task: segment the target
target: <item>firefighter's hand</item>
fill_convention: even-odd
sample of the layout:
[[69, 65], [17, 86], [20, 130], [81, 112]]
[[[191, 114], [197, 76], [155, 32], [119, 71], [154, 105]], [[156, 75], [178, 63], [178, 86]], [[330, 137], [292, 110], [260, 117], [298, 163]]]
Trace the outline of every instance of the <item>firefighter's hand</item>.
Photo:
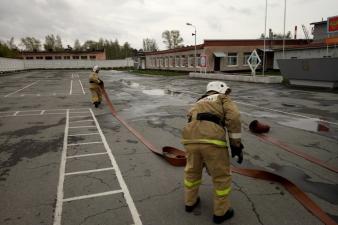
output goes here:
[[231, 150], [231, 154], [232, 158], [236, 156], [238, 156], [238, 158], [237, 162], [240, 164], [242, 163], [243, 159], [243, 150], [244, 146], [242, 144], [241, 142], [239, 146], [234, 145], [230, 145]]
[[101, 80], [99, 80], [99, 85], [102, 87], [104, 87], [104, 82]]

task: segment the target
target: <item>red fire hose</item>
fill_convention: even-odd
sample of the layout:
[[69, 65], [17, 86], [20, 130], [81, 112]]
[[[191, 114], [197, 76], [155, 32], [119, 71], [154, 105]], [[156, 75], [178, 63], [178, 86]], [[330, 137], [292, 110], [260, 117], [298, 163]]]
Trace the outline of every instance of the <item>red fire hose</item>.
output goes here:
[[[292, 195], [308, 210], [313, 214], [326, 225], [338, 225], [334, 220], [330, 217], [312, 200], [299, 188], [294, 184], [290, 181], [283, 177], [273, 173], [267, 171], [261, 170], [243, 168], [232, 166], [231, 171], [242, 175], [265, 180], [277, 182], [284, 186], [285, 189]], [[177, 166], [184, 166], [186, 162], [185, 152], [181, 150], [169, 146], [163, 147], [162, 151], [159, 150], [152, 144], [141, 135], [138, 131], [133, 128], [122, 118], [118, 115], [109, 98], [104, 87], [100, 88], [108, 107], [112, 115], [119, 121], [134, 135], [150, 150], [157, 155], [162, 157], [172, 165]]]

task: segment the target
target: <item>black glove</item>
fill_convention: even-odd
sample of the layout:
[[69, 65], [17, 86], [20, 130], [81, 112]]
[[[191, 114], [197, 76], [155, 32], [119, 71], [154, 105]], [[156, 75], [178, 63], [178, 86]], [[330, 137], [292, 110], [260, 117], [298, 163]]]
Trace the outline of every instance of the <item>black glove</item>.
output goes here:
[[238, 147], [234, 145], [230, 145], [231, 150], [231, 154], [232, 158], [236, 156], [238, 156], [238, 158], [237, 162], [240, 164], [242, 163], [243, 159], [243, 151], [242, 151], [244, 147], [241, 142], [239, 147]]
[[100, 86], [103, 87], [104, 87], [104, 82], [103, 81], [99, 79], [100, 82], [99, 83]]

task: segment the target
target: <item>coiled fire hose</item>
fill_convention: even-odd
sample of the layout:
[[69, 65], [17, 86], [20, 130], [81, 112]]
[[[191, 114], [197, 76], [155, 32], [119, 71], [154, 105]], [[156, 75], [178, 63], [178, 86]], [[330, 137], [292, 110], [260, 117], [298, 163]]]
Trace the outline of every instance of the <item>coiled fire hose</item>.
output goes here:
[[[231, 171], [245, 176], [276, 182], [280, 183], [285, 189], [309, 211], [325, 224], [328, 225], [338, 225], [334, 220], [330, 217], [311, 199], [299, 188], [295, 184], [283, 177], [273, 173], [267, 171], [254, 169], [250, 169], [239, 167], [232, 165], [231, 167]], [[162, 151], [158, 150], [154, 145], [147, 140], [136, 130], [132, 127], [121, 117], [117, 113], [104, 87], [102, 85], [100, 88], [105, 100], [108, 107], [112, 115], [122, 124], [136, 137], [150, 150], [154, 153], [161, 157], [162, 157], [172, 165], [175, 166], [185, 166], [186, 161], [185, 152], [176, 148], [168, 146], [162, 148]]]

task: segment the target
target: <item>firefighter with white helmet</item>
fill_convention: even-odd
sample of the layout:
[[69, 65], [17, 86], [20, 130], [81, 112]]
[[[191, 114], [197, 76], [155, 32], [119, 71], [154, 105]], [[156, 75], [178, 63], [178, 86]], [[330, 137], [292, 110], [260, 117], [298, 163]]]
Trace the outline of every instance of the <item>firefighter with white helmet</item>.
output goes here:
[[[207, 86], [205, 95], [198, 99], [197, 101], [188, 112], [188, 122], [183, 130], [182, 141], [186, 149], [187, 163], [185, 169], [185, 177], [184, 181], [185, 189], [185, 210], [191, 213], [200, 202], [198, 192], [202, 179], [202, 170], [205, 165], [208, 172], [212, 177], [214, 188], [214, 212], [213, 219], [214, 223], [218, 224], [234, 216], [234, 210], [230, 207], [229, 196], [231, 189], [231, 183], [230, 162], [228, 150], [230, 144], [232, 158], [237, 155], [239, 164], [243, 159], [243, 146], [241, 140], [241, 129], [240, 114], [236, 105], [229, 96], [231, 90], [226, 83], [219, 81], [211, 81]], [[229, 146], [226, 140], [227, 134], [229, 138]]]
[[95, 65], [93, 68], [93, 70], [89, 78], [90, 88], [91, 93], [92, 95], [91, 100], [93, 104], [94, 104], [96, 108], [99, 106], [102, 100], [102, 95], [101, 91], [100, 86], [103, 86], [103, 81], [99, 78], [98, 74], [100, 70], [99, 66]]

